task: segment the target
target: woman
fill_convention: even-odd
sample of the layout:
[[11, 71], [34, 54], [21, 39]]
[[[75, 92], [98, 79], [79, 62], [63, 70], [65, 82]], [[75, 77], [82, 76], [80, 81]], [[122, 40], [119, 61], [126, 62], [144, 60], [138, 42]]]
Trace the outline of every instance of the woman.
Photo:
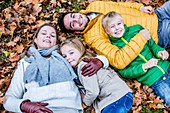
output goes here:
[[79, 113], [82, 109], [81, 100], [80, 95], [78, 89], [73, 80], [76, 78], [76, 75], [69, 64], [67, 62], [58, 52], [58, 46], [56, 45], [58, 41], [57, 32], [53, 26], [49, 24], [43, 24], [37, 31], [34, 37], [34, 46], [29, 47], [27, 54], [29, 54], [19, 61], [18, 66], [15, 72], [10, 85], [5, 95], [5, 100], [4, 105], [5, 109], [12, 112], [41, 113]]

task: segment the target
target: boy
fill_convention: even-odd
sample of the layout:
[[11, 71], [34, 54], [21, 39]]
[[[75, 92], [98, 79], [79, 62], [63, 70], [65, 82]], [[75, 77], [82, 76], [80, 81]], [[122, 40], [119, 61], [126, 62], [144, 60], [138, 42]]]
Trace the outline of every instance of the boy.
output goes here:
[[[165, 59], [168, 59], [169, 55], [167, 51], [156, 44], [155, 43], [151, 37], [149, 32], [146, 28], [145, 30], [141, 25], [136, 25], [128, 27], [125, 25], [121, 16], [121, 15], [115, 12], [108, 12], [102, 19], [102, 24], [106, 32], [109, 36], [111, 43], [116, 46], [120, 49], [124, 47], [125, 46], [131, 46], [126, 44], [135, 37], [138, 37], [142, 35], [147, 39], [148, 39], [147, 43], [145, 44], [142, 50], [134, 60], [128, 65], [123, 69], [119, 69], [118, 72], [125, 78], [137, 79], [140, 82], [152, 88], [155, 94], [159, 95], [164, 100], [167, 105], [170, 105], [170, 96], [167, 95], [170, 93], [170, 79], [168, 79], [170, 76], [170, 69], [169, 67], [170, 63]], [[122, 59], [122, 62], [126, 62], [126, 59]], [[135, 43], [139, 40], [134, 40], [134, 44]]]

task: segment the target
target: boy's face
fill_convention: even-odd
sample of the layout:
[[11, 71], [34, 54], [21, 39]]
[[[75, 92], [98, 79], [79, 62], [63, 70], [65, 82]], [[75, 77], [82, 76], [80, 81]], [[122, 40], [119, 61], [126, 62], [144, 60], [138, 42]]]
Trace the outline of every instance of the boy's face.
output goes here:
[[67, 45], [63, 45], [60, 49], [61, 52], [63, 57], [68, 61], [71, 66], [75, 67], [78, 63], [81, 56], [81, 54], [79, 50], [74, 47], [74, 46], [70, 44], [65, 44]]
[[106, 29], [105, 29], [107, 33], [113, 36], [113, 37], [120, 38], [122, 37], [125, 31], [124, 27], [124, 23], [121, 17], [120, 16], [116, 16], [116, 17], [108, 19], [107, 25]]
[[49, 48], [54, 47], [52, 46], [56, 45], [57, 38], [55, 29], [53, 27], [49, 26], [43, 26], [40, 30], [37, 36], [34, 40], [37, 45], [38, 49]]

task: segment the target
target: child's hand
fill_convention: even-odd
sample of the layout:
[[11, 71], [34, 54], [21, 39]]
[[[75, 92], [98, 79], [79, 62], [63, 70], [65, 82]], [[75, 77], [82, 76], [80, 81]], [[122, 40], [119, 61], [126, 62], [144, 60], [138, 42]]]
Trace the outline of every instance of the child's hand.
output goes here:
[[169, 56], [168, 52], [165, 50], [164, 51], [160, 51], [158, 54], [158, 56], [162, 58], [163, 60], [167, 60]]
[[139, 32], [140, 33], [147, 39], [145, 40], [150, 40], [151, 38], [151, 37], [150, 33], [148, 29], [144, 29]]
[[153, 14], [154, 13], [154, 9], [150, 6], [142, 6], [140, 9], [140, 11], [150, 14]]
[[153, 58], [152, 57], [149, 61], [144, 64], [144, 69], [152, 68], [153, 67], [157, 65], [158, 61], [158, 59]]

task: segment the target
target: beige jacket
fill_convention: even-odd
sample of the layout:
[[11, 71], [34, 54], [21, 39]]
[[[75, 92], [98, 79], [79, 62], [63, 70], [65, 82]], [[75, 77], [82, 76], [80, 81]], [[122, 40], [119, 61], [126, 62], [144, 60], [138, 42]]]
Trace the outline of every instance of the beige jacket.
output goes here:
[[80, 69], [85, 65], [85, 61], [84, 63], [83, 61], [79, 63], [77, 71], [78, 76], [80, 81], [85, 89], [85, 95], [83, 101], [87, 106], [89, 106], [93, 104], [93, 106], [95, 109], [96, 113], [100, 113], [103, 108], [112, 103], [118, 100], [122, 97], [129, 92], [131, 92], [130, 88], [129, 88], [123, 80], [119, 77], [115, 71], [109, 68], [105, 69], [101, 69], [94, 75], [90, 77], [82, 75]]

